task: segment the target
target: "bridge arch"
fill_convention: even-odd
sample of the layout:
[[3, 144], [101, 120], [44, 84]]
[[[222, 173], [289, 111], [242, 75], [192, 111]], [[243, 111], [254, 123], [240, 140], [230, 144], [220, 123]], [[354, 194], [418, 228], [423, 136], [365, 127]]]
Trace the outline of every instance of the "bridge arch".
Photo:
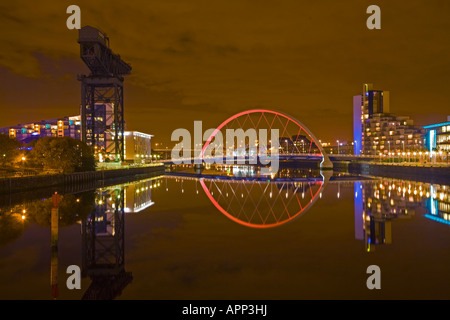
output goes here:
[[278, 111], [263, 109], [253, 109], [238, 113], [230, 117], [219, 125], [213, 132], [205, 143], [202, 149], [201, 154], [202, 159], [203, 155], [206, 149], [211, 142], [215, 135], [224, 127], [229, 123], [234, 120], [244, 116], [257, 113], [261, 113], [263, 117], [265, 113], [274, 115], [277, 117], [281, 117], [288, 120], [286, 126], [290, 121], [292, 122], [305, 131], [318, 148], [322, 156], [322, 160], [320, 164], [320, 169], [332, 169], [333, 165], [327, 154], [319, 141], [309, 129], [302, 123], [297, 119], [285, 113]]

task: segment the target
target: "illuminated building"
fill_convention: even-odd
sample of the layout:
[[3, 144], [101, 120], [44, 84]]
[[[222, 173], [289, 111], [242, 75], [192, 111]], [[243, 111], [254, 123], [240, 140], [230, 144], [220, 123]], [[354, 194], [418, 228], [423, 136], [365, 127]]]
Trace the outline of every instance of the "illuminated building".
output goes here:
[[143, 133], [135, 131], [124, 131], [124, 147], [125, 161], [140, 162], [150, 162], [152, 157], [151, 146], [151, 139], [153, 135]]
[[[81, 116], [69, 116], [71, 117], [56, 118], [33, 123], [21, 124], [10, 127], [0, 128], [0, 133], [6, 134], [12, 138], [16, 138], [19, 142], [26, 143], [36, 140], [42, 137], [69, 137], [81, 140]], [[94, 121], [96, 121], [95, 132], [90, 132], [87, 134], [93, 134], [95, 145], [95, 152], [99, 161], [113, 161], [115, 156], [112, 152], [114, 145], [114, 135], [112, 134], [111, 107], [109, 104], [96, 104], [96, 112]], [[152, 135], [134, 131], [124, 131], [124, 137], [125, 161], [140, 162], [150, 162], [152, 156], [151, 149], [151, 139]]]
[[86, 121], [86, 129], [87, 143], [93, 147], [97, 153], [102, 153], [103, 156], [109, 158], [112, 162], [115, 158], [114, 147], [114, 138], [113, 131], [114, 133], [113, 122], [113, 108], [111, 103], [97, 103], [95, 106], [95, 112], [92, 117], [89, 117]]
[[20, 124], [10, 127], [0, 128], [0, 133], [8, 134], [12, 138], [16, 138], [19, 142], [28, 143], [41, 137], [59, 137], [68, 136], [79, 140], [81, 136], [81, 125], [80, 116], [73, 116], [71, 117], [67, 117], [44, 120], [32, 123]]
[[450, 150], [450, 116], [447, 117], [447, 122], [423, 126], [426, 131], [425, 140], [425, 144], [426, 148], [429, 152], [436, 151], [444, 151], [448, 153]]
[[363, 84], [363, 94], [353, 97], [353, 104], [354, 154], [358, 155], [360, 154], [377, 155], [381, 154], [386, 155], [408, 151], [421, 151], [425, 149], [424, 144], [424, 139], [425, 129], [413, 125], [413, 120], [406, 116], [397, 116], [390, 113], [389, 92], [387, 91], [373, 90], [372, 84]]

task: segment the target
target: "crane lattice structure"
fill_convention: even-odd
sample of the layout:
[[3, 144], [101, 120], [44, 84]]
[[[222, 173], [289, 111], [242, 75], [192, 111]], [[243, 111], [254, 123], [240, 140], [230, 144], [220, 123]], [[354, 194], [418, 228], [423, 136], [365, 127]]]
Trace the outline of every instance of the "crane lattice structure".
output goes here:
[[114, 155], [115, 162], [120, 162], [124, 160], [124, 103], [123, 88], [124, 76], [131, 73], [131, 66], [122, 60], [119, 55], [113, 53], [109, 46], [109, 38], [102, 31], [90, 26], [85, 26], [79, 30], [80, 56], [91, 72], [88, 76], [84, 75], [79, 76], [78, 80], [81, 81], [81, 122], [82, 128], [81, 136], [83, 141], [94, 148], [98, 152], [103, 152], [107, 154]]
[[124, 223], [124, 188], [119, 188], [99, 192], [95, 202], [95, 208], [87, 218], [82, 221], [82, 277], [89, 276], [92, 280], [90, 285], [85, 292], [82, 298], [84, 300], [110, 300], [120, 295], [123, 290], [133, 279], [132, 273], [125, 270]]

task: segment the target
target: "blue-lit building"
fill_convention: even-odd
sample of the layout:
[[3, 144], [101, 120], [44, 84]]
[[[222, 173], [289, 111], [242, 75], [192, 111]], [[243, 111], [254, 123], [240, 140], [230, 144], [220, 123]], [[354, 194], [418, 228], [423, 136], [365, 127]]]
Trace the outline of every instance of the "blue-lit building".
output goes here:
[[362, 94], [353, 97], [353, 127], [354, 133], [353, 140], [354, 154], [380, 155], [389, 156], [396, 154], [408, 152], [419, 152], [424, 150], [424, 136], [425, 130], [421, 127], [413, 125], [413, 120], [406, 116], [398, 116], [390, 113], [389, 91], [374, 90], [372, 84], [364, 84]]
[[353, 146], [355, 155], [359, 155], [362, 153], [371, 153], [371, 144], [370, 134], [367, 136], [366, 129], [370, 124], [373, 115], [378, 114], [389, 113], [390, 104], [389, 101], [389, 91], [373, 90], [373, 84], [365, 83], [363, 86], [363, 90], [361, 94], [353, 97], [353, 127], [354, 133]]
[[426, 130], [425, 139], [425, 145], [427, 150], [431, 152], [436, 150], [437, 152], [442, 151], [448, 153], [450, 150], [450, 116], [447, 117], [447, 122], [429, 125], [422, 127]]

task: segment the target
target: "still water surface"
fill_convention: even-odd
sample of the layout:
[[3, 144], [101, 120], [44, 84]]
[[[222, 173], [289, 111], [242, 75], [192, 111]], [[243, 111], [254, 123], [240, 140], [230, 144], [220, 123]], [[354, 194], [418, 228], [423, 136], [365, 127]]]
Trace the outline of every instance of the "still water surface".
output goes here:
[[[310, 170], [282, 170], [278, 176], [267, 178], [248, 168], [229, 169], [223, 170], [206, 170], [201, 177], [188, 170], [79, 193], [62, 195], [59, 210], [59, 229], [51, 228], [51, 194], [34, 199], [3, 205], [0, 209], [0, 299], [103, 299], [107, 298], [122, 299], [450, 299], [450, 213], [449, 186], [382, 178], [367, 179], [344, 176], [325, 177]], [[79, 265], [83, 273], [80, 290], [68, 290], [66, 286], [68, 265]], [[381, 270], [381, 290], [369, 290], [366, 286], [368, 265], [378, 265]], [[51, 249], [52, 231], [54, 240], [57, 232], [58, 250]]]

